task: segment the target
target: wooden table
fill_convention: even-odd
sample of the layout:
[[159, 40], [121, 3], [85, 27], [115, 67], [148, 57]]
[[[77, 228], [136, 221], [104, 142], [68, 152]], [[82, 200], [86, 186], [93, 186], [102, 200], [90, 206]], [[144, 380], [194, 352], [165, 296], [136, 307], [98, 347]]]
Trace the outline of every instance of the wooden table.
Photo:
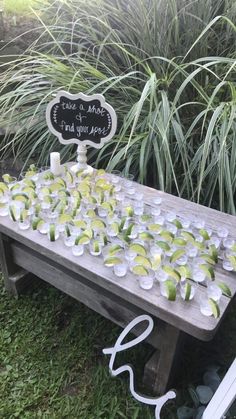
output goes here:
[[[48, 238], [32, 230], [22, 231], [7, 217], [0, 217], [0, 254], [6, 289], [16, 297], [23, 287], [28, 286], [33, 279], [25, 276], [25, 272], [29, 272], [44, 280], [120, 326], [125, 326], [138, 315], [146, 313], [151, 315], [155, 322], [155, 327], [149, 341], [155, 349], [153, 355], [146, 364], [144, 371], [144, 384], [156, 393], [163, 393], [168, 385], [172, 374], [182, 336], [188, 334], [206, 342], [213, 338], [230, 303], [230, 298], [223, 296], [220, 302], [221, 315], [218, 319], [203, 316], [200, 311], [197, 298], [206, 291], [204, 286], [200, 286], [200, 292], [198, 297], [190, 302], [171, 302], [162, 297], [158, 285], [149, 291], [141, 290], [133, 274], [129, 273], [125, 278], [118, 279], [109, 268], [105, 267], [101, 257], [93, 257], [88, 253], [81, 257], [74, 257], [70, 249], [64, 246], [60, 239], [53, 243], [49, 242]], [[154, 197], [161, 197], [163, 201], [162, 208], [166, 210], [173, 210], [177, 213], [191, 217], [196, 215], [205, 219], [208, 226], [215, 230], [218, 225], [227, 227], [231, 235], [236, 238], [236, 228], [235, 217], [198, 205], [176, 197], [138, 184], [139, 191], [144, 193], [144, 201], [149, 204]], [[234, 273], [227, 273], [218, 267], [216, 271], [216, 279], [226, 281], [234, 296], [236, 289], [236, 278]]]

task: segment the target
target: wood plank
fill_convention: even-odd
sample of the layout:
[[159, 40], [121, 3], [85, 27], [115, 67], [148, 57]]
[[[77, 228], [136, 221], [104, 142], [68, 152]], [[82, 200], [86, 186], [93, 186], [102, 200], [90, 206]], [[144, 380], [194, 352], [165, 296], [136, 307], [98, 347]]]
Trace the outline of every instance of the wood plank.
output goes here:
[[13, 263], [13, 258], [9, 239], [0, 233], [0, 263], [2, 270], [4, 281], [5, 287], [7, 291], [16, 297], [18, 297], [18, 291], [16, 285], [16, 283], [20, 284], [21, 290], [27, 286], [27, 271], [20, 268], [17, 264]]
[[105, 267], [103, 263], [102, 257], [93, 257], [86, 252], [82, 257], [76, 257], [72, 254], [71, 249], [65, 247], [60, 239], [55, 242], [51, 243], [46, 236], [42, 236], [38, 232], [29, 230], [22, 232], [17, 230], [13, 222], [6, 218], [5, 225], [0, 225], [0, 230], [9, 236], [51, 259], [93, 282], [139, 307], [144, 311], [200, 339], [205, 340], [210, 340], [215, 333], [219, 325], [220, 320], [223, 316], [229, 302], [229, 298], [223, 297], [220, 302], [221, 316], [219, 319], [209, 318], [201, 315], [199, 308], [199, 299], [205, 290], [200, 290], [197, 298], [187, 304], [179, 299], [177, 303], [168, 301], [160, 295], [159, 287], [156, 284], [150, 292], [140, 289], [134, 274], [128, 273], [126, 277], [119, 280], [113, 273], [111, 269]]

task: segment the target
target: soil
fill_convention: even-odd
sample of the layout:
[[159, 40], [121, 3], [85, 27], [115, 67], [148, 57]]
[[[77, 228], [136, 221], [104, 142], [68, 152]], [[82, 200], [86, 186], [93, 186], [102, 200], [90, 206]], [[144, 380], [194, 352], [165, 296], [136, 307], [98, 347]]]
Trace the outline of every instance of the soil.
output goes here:
[[0, 53], [1, 55], [8, 54], [15, 54], [19, 55], [24, 52], [27, 47], [38, 37], [38, 32], [36, 28], [38, 27], [38, 21], [30, 16], [22, 16], [8, 15], [0, 12], [0, 45], [2, 49]]

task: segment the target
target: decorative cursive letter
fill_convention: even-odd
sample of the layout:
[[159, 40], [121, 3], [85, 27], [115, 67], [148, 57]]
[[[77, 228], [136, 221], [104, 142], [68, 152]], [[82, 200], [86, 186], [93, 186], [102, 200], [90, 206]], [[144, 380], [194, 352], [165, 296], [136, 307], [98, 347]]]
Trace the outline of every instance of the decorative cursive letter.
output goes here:
[[[146, 315], [142, 315], [137, 317], [129, 323], [120, 335], [115, 343], [114, 347], [103, 349], [103, 353], [111, 355], [109, 365], [109, 369], [112, 376], [116, 376], [126, 371], [129, 373], [129, 377], [130, 391], [133, 397], [140, 402], [146, 404], [156, 406], [155, 411], [155, 419], [160, 419], [160, 413], [163, 406], [168, 400], [176, 397], [175, 391], [169, 391], [164, 395], [158, 398], [150, 398], [135, 392], [134, 387], [134, 376], [133, 369], [128, 365], [124, 365], [114, 370], [113, 368], [116, 356], [118, 352], [124, 351], [138, 344], [148, 337], [151, 332], [153, 328], [154, 324], [153, 320], [150, 316]], [[143, 321], [147, 321], [149, 324], [145, 331], [140, 335], [132, 340], [126, 343], [122, 344], [123, 340], [127, 335], [135, 326]]]

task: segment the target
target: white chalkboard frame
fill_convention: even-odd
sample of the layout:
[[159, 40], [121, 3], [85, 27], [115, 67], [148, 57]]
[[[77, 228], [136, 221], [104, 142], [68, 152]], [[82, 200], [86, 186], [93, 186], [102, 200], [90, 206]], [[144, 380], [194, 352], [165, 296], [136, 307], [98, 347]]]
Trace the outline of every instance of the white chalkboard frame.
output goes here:
[[[81, 92], [77, 94], [71, 94], [68, 92], [62, 90], [57, 93], [56, 98], [49, 102], [47, 106], [46, 113], [46, 120], [49, 130], [59, 139], [60, 143], [65, 145], [72, 144], [76, 144], [79, 146], [83, 145], [84, 146], [90, 146], [99, 149], [103, 147], [105, 143], [109, 141], [114, 135], [116, 131], [117, 127], [117, 116], [112, 106], [107, 103], [104, 96], [100, 94], [87, 95]], [[52, 107], [59, 102], [62, 96], [63, 96], [71, 100], [76, 100], [81, 99], [84, 101], [88, 102], [92, 100], [99, 100], [101, 107], [103, 107], [110, 113], [111, 117], [111, 129], [110, 133], [106, 137], [102, 137], [99, 143], [95, 143], [90, 140], [85, 140], [81, 141], [76, 138], [65, 140], [63, 139], [62, 134], [55, 130], [52, 125], [50, 116]]]

